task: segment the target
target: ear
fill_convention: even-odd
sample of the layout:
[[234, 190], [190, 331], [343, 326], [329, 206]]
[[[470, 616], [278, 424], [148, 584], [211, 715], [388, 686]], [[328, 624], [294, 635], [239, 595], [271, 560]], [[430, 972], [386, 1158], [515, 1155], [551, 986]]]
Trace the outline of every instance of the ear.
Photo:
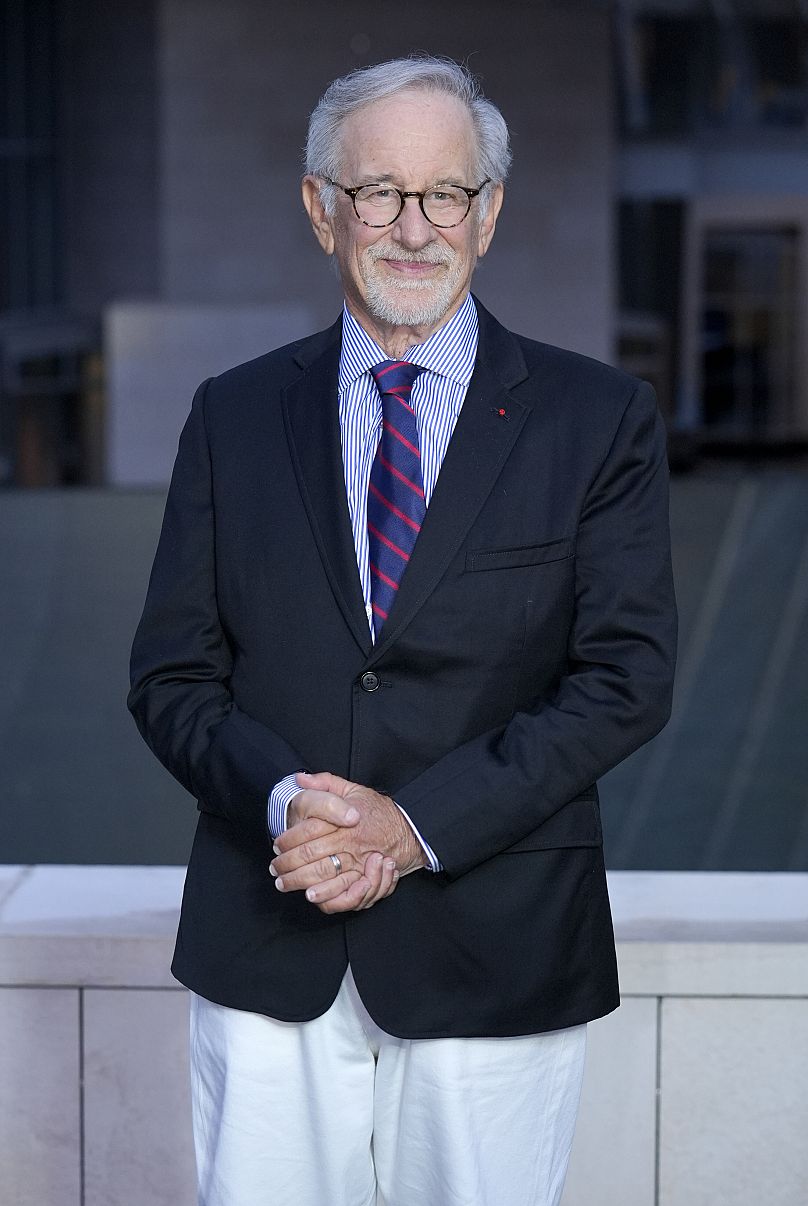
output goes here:
[[482, 257], [487, 250], [493, 237], [496, 225], [497, 218], [503, 202], [504, 194], [504, 186], [500, 182], [492, 187], [492, 194], [489, 200], [488, 210], [484, 219], [480, 224], [478, 235], [478, 256]]
[[315, 176], [307, 175], [302, 180], [302, 198], [316, 238], [327, 255], [332, 255], [334, 251], [334, 236], [331, 219], [324, 209], [320, 196], [320, 181]]

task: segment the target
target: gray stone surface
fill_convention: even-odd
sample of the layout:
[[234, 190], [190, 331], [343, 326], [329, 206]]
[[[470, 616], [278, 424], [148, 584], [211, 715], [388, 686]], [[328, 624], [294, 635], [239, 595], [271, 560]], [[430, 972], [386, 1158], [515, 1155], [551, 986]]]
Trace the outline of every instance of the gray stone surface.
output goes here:
[[0, 984], [169, 987], [175, 984], [169, 971], [185, 869], [178, 867], [85, 867], [48, 865], [29, 868], [14, 877], [13, 887], [0, 903]]
[[808, 1011], [805, 1000], [673, 1000], [663, 1003], [662, 1028], [660, 1166], [660, 1206], [798, 1206], [808, 1200], [808, 1096], [805, 1090], [805, 1070], [808, 1065]]
[[[803, 1086], [808, 1043], [808, 939], [803, 928], [808, 900], [808, 876], [617, 873], [610, 874], [623, 992], [622, 1009], [590, 1025], [589, 1055], [579, 1124], [564, 1206], [799, 1206], [805, 1198], [807, 1102]], [[13, 867], [0, 867], [0, 1154], [5, 1185], [14, 1188], [13, 1206], [79, 1206], [79, 1169], [83, 1167], [86, 1206], [191, 1206], [193, 1177], [188, 1114], [187, 995], [172, 984], [168, 970], [183, 877], [182, 867]], [[84, 1053], [82, 1094], [79, 1077], [81, 1049]], [[654, 1193], [659, 1168], [661, 1197]], [[641, 942], [623, 935], [642, 932]]]
[[652, 1206], [654, 1201], [655, 1169], [657, 1001], [626, 998], [617, 1012], [588, 1025], [586, 1066], [580, 1111], [562, 1206]]
[[[722, 874], [611, 872], [609, 880], [623, 991], [630, 995], [774, 995], [808, 998], [808, 959], [804, 956], [808, 937], [808, 875]], [[43, 866], [9, 870], [12, 887], [0, 906], [0, 983], [162, 986], [173, 984], [168, 972], [184, 875], [182, 867], [95, 867]]]
[[196, 1198], [193, 1148], [191, 1131], [188, 1056], [188, 994], [177, 991], [125, 991], [89, 989], [84, 996], [84, 1098], [85, 1206], [192, 1206]]
[[79, 992], [73, 990], [0, 988], [0, 1200], [4, 1206], [80, 1206]]

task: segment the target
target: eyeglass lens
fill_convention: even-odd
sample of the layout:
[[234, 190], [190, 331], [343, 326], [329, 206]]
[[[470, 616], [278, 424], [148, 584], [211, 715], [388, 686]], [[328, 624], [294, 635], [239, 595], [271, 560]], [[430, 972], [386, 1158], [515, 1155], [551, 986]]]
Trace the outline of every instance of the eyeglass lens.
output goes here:
[[[355, 206], [358, 216], [370, 225], [385, 225], [395, 221], [403, 205], [402, 197], [394, 188], [384, 185], [369, 185], [360, 189], [355, 195]], [[470, 207], [470, 199], [464, 190], [450, 186], [432, 189], [424, 195], [422, 208], [428, 220], [437, 226], [452, 226], [463, 220]]]

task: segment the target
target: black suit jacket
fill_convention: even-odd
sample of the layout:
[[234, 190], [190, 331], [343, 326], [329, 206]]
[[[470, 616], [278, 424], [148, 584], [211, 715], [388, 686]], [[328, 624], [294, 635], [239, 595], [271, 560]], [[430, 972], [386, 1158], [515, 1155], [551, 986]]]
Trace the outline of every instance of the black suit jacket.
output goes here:
[[[181, 981], [210, 1000], [288, 1020], [312, 1019], [332, 1004], [349, 958], [361, 996], [378, 1025], [398, 1036], [507, 1035], [561, 1028], [602, 1015], [618, 1005], [613, 937], [605, 882], [596, 779], [657, 732], [668, 717], [675, 647], [675, 612], [670, 565], [664, 432], [650, 387], [595, 361], [515, 336], [478, 305], [481, 332], [475, 371], [410, 564], [377, 645], [369, 637], [344, 488], [337, 401], [341, 324], [206, 381], [199, 389], [181, 439], [144, 613], [133, 647], [130, 705], [142, 734], [160, 760], [198, 800], [200, 818], [189, 865], [173, 971]], [[331, 771], [390, 794], [405, 808], [446, 868], [404, 877], [393, 896], [365, 912], [326, 917], [298, 893], [279, 895], [268, 874], [267, 795], [277, 780], [302, 767]]]

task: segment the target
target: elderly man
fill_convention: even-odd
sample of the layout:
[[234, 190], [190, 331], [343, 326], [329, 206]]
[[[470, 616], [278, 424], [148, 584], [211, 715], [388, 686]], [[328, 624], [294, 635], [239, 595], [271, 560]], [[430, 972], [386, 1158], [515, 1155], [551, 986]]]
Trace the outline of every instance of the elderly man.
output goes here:
[[133, 648], [131, 707], [143, 736], [163, 763], [196, 796], [201, 813], [187, 878], [173, 972], [192, 990], [192, 1088], [201, 1204], [218, 1206], [551, 1206], [561, 1195], [579, 1097], [587, 1022], [619, 1004], [595, 780], [659, 730], [668, 715], [676, 631], [668, 544], [664, 431], [649, 387], [593, 361], [516, 336], [502, 328], [468, 292], [475, 265], [493, 239], [510, 158], [504, 120], [463, 68], [421, 57], [373, 66], [332, 83], [311, 117], [303, 198], [316, 238], [338, 268], [346, 304], [335, 326], [202, 384], [182, 436], [146, 606]]

